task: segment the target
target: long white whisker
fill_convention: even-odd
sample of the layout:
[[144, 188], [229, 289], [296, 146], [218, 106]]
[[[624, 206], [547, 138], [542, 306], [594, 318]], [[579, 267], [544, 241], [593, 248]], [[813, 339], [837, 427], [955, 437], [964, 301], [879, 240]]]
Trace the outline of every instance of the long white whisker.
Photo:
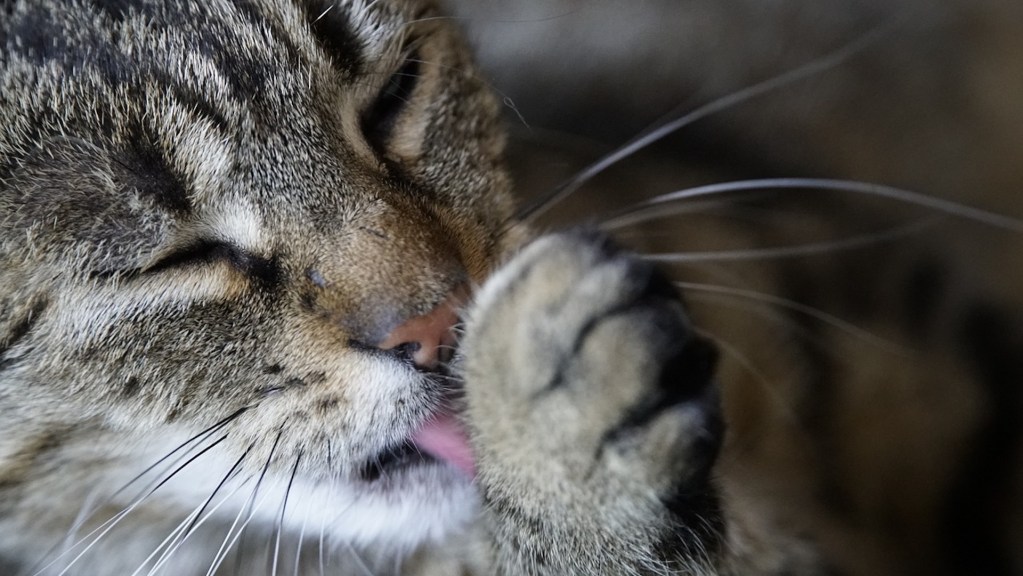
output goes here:
[[97, 486], [94, 490], [92, 490], [83, 502], [81, 509], [73, 522], [61, 546], [62, 554], [67, 552], [75, 543], [78, 532], [99, 507], [94, 505], [99, 498], [101, 488]]
[[[355, 501], [352, 501], [329, 518], [328, 522], [332, 524], [341, 520], [351, 507], [355, 505]], [[334, 543], [333, 547], [329, 547], [328, 554], [333, 557], [337, 552], [338, 548], [342, 546], [350, 551], [354, 549], [348, 541], [340, 541]], [[332, 491], [336, 489], [337, 477], [332, 475]]]
[[153, 567], [147, 572], [148, 576], [153, 576], [168, 558], [171, 550], [176, 550], [176, 544], [179, 536], [185, 533], [189, 524], [201, 514], [204, 504], [200, 504], [181, 521], [141, 564], [131, 575], [136, 576], [141, 573], [153, 558], [160, 554], [160, 555]]
[[[869, 343], [879, 346], [888, 351], [902, 350], [899, 346], [836, 316], [810, 306], [791, 300], [755, 291], [710, 284], [677, 281], [673, 283], [684, 290], [704, 292], [729, 296], [760, 302], [791, 310], [810, 317], [832, 326]], [[909, 355], [905, 352], [898, 352], [903, 355]]]
[[[85, 546], [57, 576], [62, 576], [89, 551], [125, 517], [129, 514], [178, 473], [197, 459], [226, 439], [228, 435], [224, 435], [189, 459], [161, 481], [150, 491], [87, 535], [68, 551], [69, 552], [94, 534], [96, 534], [95, 538]], [[34, 575], [38, 576], [45, 570], [65, 555], [62, 554], [43, 567]]]
[[299, 576], [301, 555], [308, 521], [310, 513], [311, 506], [314, 500], [311, 498], [307, 498], [303, 517], [303, 521], [300, 529], [296, 551], [293, 576]]
[[[166, 467], [160, 472], [131, 499], [128, 506], [132, 507], [156, 490], [153, 486], [180, 462], [186, 458], [204, 441], [238, 417], [249, 408], [245, 407], [238, 410], [188, 439], [149, 466], [105, 498], [103, 502], [92, 507], [92, 513], [115, 500], [117, 496], [161, 465], [167, 463]], [[28, 572], [34, 574], [39, 574], [67, 555], [89, 538], [101, 531], [112, 522], [116, 522], [118, 515], [108, 519], [73, 543], [66, 539], [61, 543], [57, 543], [45, 552], [40, 559]], [[69, 531], [69, 537], [91, 518], [91, 514], [77, 518]], [[63, 550], [48, 563], [44, 564], [46, 558], [59, 549]]]
[[300, 453], [296, 460], [285, 492], [277, 525], [274, 549], [272, 571], [272, 576], [277, 576], [277, 570], [279, 558], [281, 538], [283, 530], [283, 525], [288, 502], [295, 477], [303, 455]]
[[[211, 568], [207, 575], [210, 576], [219, 566], [222, 561], [221, 554], [227, 555], [228, 549], [228, 542], [235, 529], [247, 511], [247, 506], [240, 509], [234, 520], [228, 530], [226, 535], [211, 564]], [[255, 498], [256, 492], [258, 489], [258, 484], [254, 489], [250, 499]]]
[[[327, 495], [326, 510], [331, 509], [336, 488], [337, 475], [334, 469], [332, 453], [332, 445], [330, 439], [326, 438], [326, 457], [328, 468], [330, 472], [330, 488]], [[321, 576], [325, 574], [324, 544], [326, 528], [326, 515], [321, 516], [321, 523], [318, 542], [318, 557], [319, 569]]]
[[888, 33], [895, 22], [878, 26], [833, 52], [787, 72], [741, 89], [703, 105], [692, 111], [643, 133], [578, 173], [574, 177], [551, 193], [528, 205], [518, 212], [516, 219], [528, 223], [574, 192], [590, 180], [611, 166], [686, 126], [704, 118], [799, 81], [832, 69], [871, 46], [884, 34]]
[[[183, 544], [185, 539], [191, 534], [191, 530], [200, 525], [225, 502], [226, 498], [219, 502], [205, 517], [199, 520], [209, 501], [200, 504], [182, 520], [140, 565], [131, 575], [136, 576], [160, 553], [158, 560], [147, 573], [148, 576], [153, 576], [169, 559], [172, 554]], [[240, 485], [235, 491], [241, 487]]]
[[220, 491], [237, 473], [253, 445], [250, 445], [249, 449], [239, 458], [205, 501], [176, 528], [172, 535], [176, 533], [182, 536], [178, 539], [175, 535], [175, 540], [169, 543], [165, 540], [141, 566], [131, 576], [136, 576], [160, 549], [166, 544], [167, 548], [149, 572], [149, 576], [155, 574], [199, 527], [229, 498], [241, 488], [246, 482], [240, 483], [227, 497], [223, 499], [204, 517], [203, 514]]
[[[247, 502], [229, 529], [224, 541], [215, 556], [206, 576], [212, 576], [220, 566], [226, 558], [229, 552], [250, 522], [259, 508], [266, 499], [269, 493], [263, 495], [263, 499], [254, 506], [255, 501], [266, 476], [284, 430], [279, 430], [259, 477]], [[248, 515], [232, 539], [231, 536], [241, 517], [247, 511]]]
[[375, 576], [372, 571], [364, 561], [356, 549], [349, 543], [345, 543], [349, 553], [359, 569], [365, 576]]
[[[244, 522], [239, 526], [237, 531], [229, 541], [226, 538], [218, 554], [214, 561], [215, 562], [207, 573], [207, 576], [213, 576], [226, 558], [243, 533], [245, 529], [254, 518], [255, 513], [262, 509], [263, 504], [270, 498], [270, 492], [265, 492], [258, 502], [254, 502]], [[236, 519], [238, 519], [244, 514], [245, 508]], [[227, 537], [231, 536], [230, 529]], [[231, 529], [235, 527], [233, 523]]]
[[605, 231], [619, 233], [624, 229], [634, 225], [657, 219], [665, 219], [669, 217], [689, 215], [693, 214], [706, 215], [710, 210], [721, 208], [731, 201], [739, 200], [737, 197], [727, 199], [714, 199], [697, 202], [690, 202], [671, 204], [660, 204], [655, 207], [644, 207], [641, 214], [631, 217], [634, 206], [622, 211], [617, 212], [598, 224], [599, 228]]
[[863, 234], [840, 240], [780, 247], [754, 249], [644, 254], [640, 256], [645, 260], [661, 263], [692, 263], [755, 260], [776, 259], [823, 254], [859, 249], [907, 237], [918, 233], [933, 224], [938, 218], [928, 218], [911, 224], [868, 234]]
[[318, 16], [311, 22], [311, 24], [315, 24], [316, 23], [327, 15], [335, 6], [334, 4], [333, 4], [328, 7]]
[[1023, 232], [1023, 221], [969, 206], [886, 185], [858, 181], [811, 178], [770, 178], [737, 181], [699, 186], [676, 191], [651, 198], [605, 221], [603, 226], [612, 229], [640, 221], [635, 218], [643, 212], [661, 204], [740, 191], [779, 189], [810, 189], [854, 193], [889, 199], [934, 210], [946, 214], [1015, 232]]
[[706, 334], [709, 338], [744, 369], [758, 381], [763, 389], [767, 391], [775, 402], [785, 410], [786, 416], [794, 420], [796, 416], [792, 413], [791, 409], [777, 389], [770, 381], [764, 373], [756, 367], [750, 359], [739, 350], [739, 348], [727, 340], [713, 334]]

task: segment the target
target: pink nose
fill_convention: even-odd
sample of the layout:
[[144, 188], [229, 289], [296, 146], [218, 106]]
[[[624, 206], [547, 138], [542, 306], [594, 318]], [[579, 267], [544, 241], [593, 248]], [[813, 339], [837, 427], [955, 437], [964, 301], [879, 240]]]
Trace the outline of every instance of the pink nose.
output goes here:
[[457, 309], [462, 300], [456, 291], [444, 301], [427, 314], [410, 318], [396, 328], [376, 346], [381, 349], [386, 350], [402, 347], [407, 347], [415, 364], [423, 368], [431, 369], [437, 367], [442, 357], [447, 356], [447, 351], [452, 350], [456, 340], [453, 329], [458, 320]]

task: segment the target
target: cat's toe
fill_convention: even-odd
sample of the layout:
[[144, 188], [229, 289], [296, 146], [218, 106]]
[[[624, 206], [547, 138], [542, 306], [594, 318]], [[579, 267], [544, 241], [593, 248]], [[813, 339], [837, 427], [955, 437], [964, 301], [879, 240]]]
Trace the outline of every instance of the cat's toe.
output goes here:
[[651, 265], [621, 250], [604, 237], [590, 232], [546, 236], [526, 248], [485, 286], [470, 317], [463, 349], [472, 423], [484, 474], [523, 476], [523, 481], [540, 483], [631, 482], [666, 493], [689, 478], [704, 477], [716, 455], [722, 432], [714, 374], [715, 348], [693, 331], [673, 285]]
[[[486, 523], [498, 542], [496, 553], [519, 573], [563, 574], [666, 573], [679, 568], [678, 559], [703, 555], [716, 540], [720, 517], [709, 473], [721, 442], [722, 429], [716, 387], [713, 382], [716, 350], [693, 330], [673, 285], [648, 263], [620, 250], [602, 236], [587, 233], [551, 235], [535, 242], [513, 259], [483, 288], [468, 318], [462, 349], [469, 424], [477, 460], [477, 481], [485, 507]], [[602, 552], [593, 556], [558, 553], [559, 548]], [[556, 558], [572, 559], [566, 564], [545, 564]]]

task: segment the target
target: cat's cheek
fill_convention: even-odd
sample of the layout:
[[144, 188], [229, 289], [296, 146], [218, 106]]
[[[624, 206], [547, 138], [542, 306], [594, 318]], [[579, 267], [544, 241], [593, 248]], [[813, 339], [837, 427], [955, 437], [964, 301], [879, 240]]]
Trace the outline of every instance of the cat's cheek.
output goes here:
[[[243, 511], [251, 510], [253, 524], [282, 524], [286, 531], [324, 534], [325, 541], [364, 547], [385, 548], [391, 553], [404, 554], [423, 544], [440, 542], [469, 527], [476, 518], [479, 507], [478, 499], [472, 485], [457, 471], [437, 462], [397, 470], [380, 480], [372, 482], [334, 477], [329, 480], [312, 480], [301, 475], [292, 479], [286, 474], [269, 474], [264, 477], [253, 501], [253, 490], [259, 473], [243, 474], [249, 480], [221, 490], [214, 515], [229, 522]], [[233, 457], [203, 459], [203, 466], [185, 466], [160, 489], [161, 502], [189, 509], [204, 501], [231, 471]], [[150, 463], [157, 456], [171, 451], [189, 436], [182, 434], [164, 434], [160, 438], [138, 443], [147, 450], [134, 452], [134, 458], [140, 463]], [[129, 466], [124, 468], [126, 478], [138, 468]], [[287, 500], [287, 506], [282, 510], [279, 504]]]

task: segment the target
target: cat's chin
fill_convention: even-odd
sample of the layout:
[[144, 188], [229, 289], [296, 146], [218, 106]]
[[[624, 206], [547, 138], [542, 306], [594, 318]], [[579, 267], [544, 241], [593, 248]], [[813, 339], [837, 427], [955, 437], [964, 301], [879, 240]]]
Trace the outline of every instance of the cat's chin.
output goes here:
[[[297, 533], [305, 526], [321, 527], [330, 540], [363, 548], [406, 553], [425, 543], [439, 541], [467, 527], [475, 519], [479, 506], [476, 490], [465, 474], [450, 465], [428, 457], [387, 467], [373, 480], [360, 479], [337, 484], [309, 483], [296, 479], [291, 487], [284, 519], [285, 527]], [[262, 520], [269, 522], [277, 521], [278, 508], [266, 510], [271, 514]], [[275, 502], [275, 496], [269, 496], [268, 501]]]
[[[305, 478], [284, 473], [266, 475], [255, 492], [256, 476], [239, 486], [223, 486], [209, 508], [215, 508], [210, 522], [224, 527], [213, 531], [227, 533], [229, 524], [247, 522], [249, 531], [274, 532], [279, 525], [285, 534], [323, 534], [326, 541], [336, 545], [379, 551], [386, 554], [405, 554], [426, 543], [439, 541], [467, 528], [477, 517], [479, 498], [471, 479], [455, 465], [424, 454], [398, 454], [368, 478], [361, 474], [337, 477], [333, 480]], [[174, 509], [191, 510], [203, 502], [227, 473], [218, 463], [205, 466], [187, 466], [167, 482], [149, 501], [160, 501]]]
[[464, 472], [448, 464], [425, 455], [415, 461], [392, 467], [372, 481], [366, 481], [356, 488], [358, 494], [350, 507], [339, 521], [331, 523], [329, 531], [339, 539], [357, 545], [370, 546], [395, 547], [400, 551], [408, 551], [426, 542], [439, 541], [453, 533], [464, 529], [475, 520], [479, 507], [479, 499], [475, 488]]

